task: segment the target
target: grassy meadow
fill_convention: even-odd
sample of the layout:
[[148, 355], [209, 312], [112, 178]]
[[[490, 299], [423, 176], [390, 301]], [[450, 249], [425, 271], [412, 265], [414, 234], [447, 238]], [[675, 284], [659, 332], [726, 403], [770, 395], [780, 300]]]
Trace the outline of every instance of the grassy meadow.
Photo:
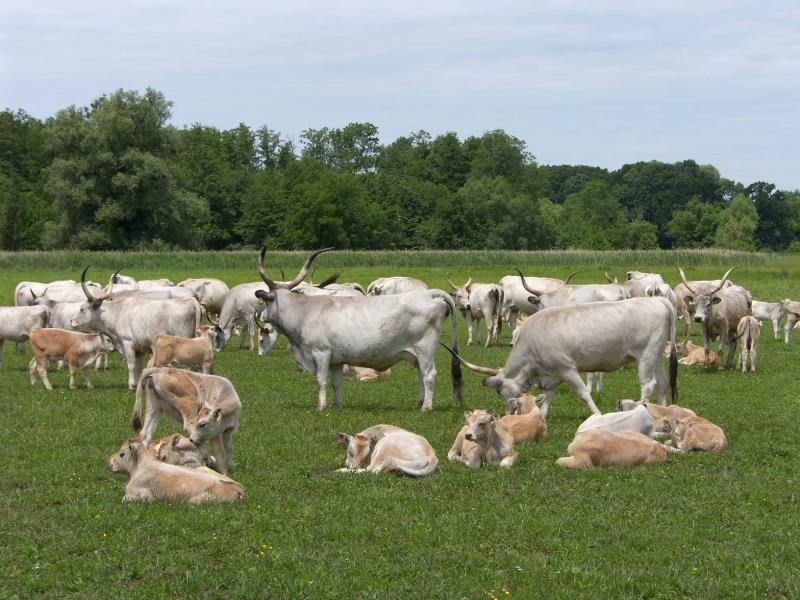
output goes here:
[[[214, 372], [232, 380], [243, 402], [242, 421], [234, 440], [235, 477], [249, 493], [239, 505], [197, 505], [121, 503], [127, 479], [108, 470], [104, 461], [129, 435], [133, 394], [126, 391], [126, 369], [118, 354], [112, 355], [112, 368], [93, 377], [95, 389], [68, 391], [66, 370], [49, 375], [55, 391], [30, 386], [27, 370], [30, 348], [22, 358], [6, 343], [0, 407], [4, 432], [0, 453], [0, 597], [350, 598], [800, 597], [798, 413], [800, 342], [785, 347], [764, 324], [757, 375], [680, 366], [679, 402], [725, 428], [731, 448], [721, 455], [672, 455], [665, 465], [568, 472], [555, 465], [589, 410], [564, 384], [550, 408], [548, 441], [518, 447], [519, 457], [511, 471], [488, 466], [474, 472], [445, 458], [467, 409], [486, 408], [503, 412], [502, 400], [466, 369], [463, 408], [452, 399], [448, 356], [443, 349], [437, 357], [439, 375], [432, 413], [417, 412], [417, 375], [407, 364], [397, 364], [388, 379], [365, 383], [345, 382], [343, 409], [317, 413], [315, 378], [298, 371], [282, 340], [267, 358], [239, 349], [236, 337], [216, 359]], [[448, 290], [447, 275], [456, 280], [496, 281], [519, 265], [529, 275], [563, 277], [578, 268], [577, 283], [601, 282], [604, 265], [621, 278], [628, 269], [660, 271], [673, 286], [679, 281], [675, 265], [682, 264], [692, 280], [718, 278], [729, 266], [740, 265], [732, 278], [761, 300], [800, 299], [800, 257], [713, 253], [332, 253], [319, 257], [315, 280], [342, 270], [341, 280], [367, 283], [380, 276], [405, 274]], [[216, 276], [231, 284], [258, 280], [255, 253], [144, 254], [27, 253], [0, 255], [0, 305], [10, 305], [17, 281], [79, 278], [83, 266], [91, 264], [89, 279], [106, 280], [115, 266], [127, 264], [126, 273], [138, 278]], [[437, 451], [440, 468], [428, 478], [335, 474], [346, 456], [334, 443], [337, 431], [357, 432], [377, 423], [393, 423], [425, 436]], [[635, 366], [608, 375], [597, 405], [606, 413], [621, 398], [638, 398], [639, 388]], [[460, 344], [467, 360], [501, 367], [510, 348], [465, 347], [466, 327], [459, 314]], [[267, 253], [267, 267], [297, 268], [304, 253]], [[157, 436], [179, 431], [178, 423], [162, 418]]]

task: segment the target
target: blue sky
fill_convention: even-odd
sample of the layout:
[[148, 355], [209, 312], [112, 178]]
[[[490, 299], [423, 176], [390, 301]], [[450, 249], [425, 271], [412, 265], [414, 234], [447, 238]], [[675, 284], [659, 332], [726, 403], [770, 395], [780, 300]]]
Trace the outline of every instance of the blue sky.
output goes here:
[[365, 120], [378, 125], [384, 142], [423, 128], [434, 135], [453, 130], [463, 137], [501, 128], [523, 139], [541, 164], [591, 164], [611, 169], [639, 160], [675, 161], [689, 158], [716, 166], [724, 176], [746, 184], [765, 179], [784, 189], [800, 189], [800, 1], [600, 1], [516, 2], [428, 1], [162, 2], [137, 0], [120, 3], [73, 0], [69, 2], [5, 0], [0, 6], [0, 107], [22, 108], [41, 119], [70, 104], [85, 105], [105, 91], [154, 87], [174, 102], [173, 124], [180, 126], [196, 122], [228, 129], [241, 121], [255, 127], [265, 124], [298, 141], [301, 130]]

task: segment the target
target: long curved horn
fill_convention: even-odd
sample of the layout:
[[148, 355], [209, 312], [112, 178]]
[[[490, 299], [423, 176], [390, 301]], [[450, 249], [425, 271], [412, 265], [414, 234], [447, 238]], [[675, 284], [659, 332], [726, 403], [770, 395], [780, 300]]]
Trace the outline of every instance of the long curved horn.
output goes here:
[[613, 279], [609, 276], [608, 271], [606, 268], [604, 271], [605, 278], [607, 279], [608, 283], [616, 283], [616, 281], [612, 280]]
[[208, 322], [216, 327], [220, 327], [219, 326], [218, 320], [216, 321], [211, 318], [210, 313], [205, 305], [201, 305], [205, 310], [205, 315], [206, 319]]
[[[34, 292], [32, 287], [28, 289], [30, 293], [33, 301], [37, 300], [37, 296]], [[46, 294], [46, 288], [45, 291], [42, 295], [44, 295], [45, 292]]]
[[679, 273], [684, 284], [689, 291], [696, 295], [697, 293], [690, 285], [688, 281], [682, 268], [678, 266]]
[[719, 291], [725, 284], [732, 271], [736, 270], [739, 267], [733, 267], [727, 271], [723, 277], [719, 286], [710, 293], [713, 294]]
[[525, 290], [534, 295], [539, 296], [544, 292], [534, 290], [529, 287], [522, 273], [519, 269], [515, 269], [519, 276], [522, 284]]
[[261, 277], [264, 282], [268, 287], [269, 291], [275, 291], [277, 287], [276, 283], [268, 277], [264, 268], [264, 258], [266, 251], [266, 246], [262, 246], [259, 257], [259, 265], [258, 270]]
[[[334, 250], [333, 246], [327, 248], [321, 249], [313, 252], [305, 262], [297, 276], [285, 285], [288, 289], [292, 289], [301, 283], [307, 274], [312, 263], [319, 254], [333, 250]], [[263, 256], [264, 248], [262, 252], [262, 260]]]
[[470, 363], [457, 354], [456, 352], [449, 347], [443, 343], [439, 343], [442, 346], [462, 363], [466, 367], [472, 371], [492, 376], [497, 375], [500, 369], [494, 369], [477, 365]]
[[454, 290], [457, 290], [458, 288], [452, 281], [450, 277], [450, 275], [448, 275], [447, 280], [448, 282]]
[[470, 276], [468, 280], [464, 285], [465, 288], [469, 288], [472, 282], [472, 277]]
[[260, 331], [264, 332], [267, 328], [268, 324], [265, 322], [260, 320], [258, 316], [258, 311], [256, 310], [253, 314], [253, 318], [256, 325]]
[[568, 285], [571, 280], [574, 276], [580, 272], [579, 270], [570, 274], [565, 280], [563, 285]]
[[323, 280], [323, 281], [315, 286], [318, 288], [323, 289], [327, 286], [335, 283], [340, 275], [340, 272], [337, 272]]
[[89, 302], [94, 302], [96, 299], [89, 290], [89, 289], [86, 283], [86, 274], [90, 266], [87, 266], [84, 270], [81, 277], [81, 286], [83, 291]]

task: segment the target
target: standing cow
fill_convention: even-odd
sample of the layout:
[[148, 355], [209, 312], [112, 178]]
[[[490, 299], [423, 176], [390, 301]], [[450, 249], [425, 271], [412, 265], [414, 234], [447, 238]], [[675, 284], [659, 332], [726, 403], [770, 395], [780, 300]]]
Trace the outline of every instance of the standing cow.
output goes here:
[[45, 327], [48, 319], [48, 309], [43, 306], [16, 306], [14, 307], [0, 307], [0, 367], [3, 366], [4, 345], [6, 340], [16, 342], [18, 351], [22, 354], [24, 350], [20, 343], [28, 340], [32, 329]]
[[498, 284], [473, 283], [471, 276], [463, 286], [456, 286], [448, 276], [448, 282], [454, 290], [451, 294], [457, 306], [466, 319], [468, 331], [468, 338], [467, 345], [472, 344], [473, 328], [473, 323], [477, 323], [477, 342], [479, 345], [481, 341], [480, 320], [486, 320], [487, 334], [485, 347], [489, 347], [493, 341], [499, 346], [502, 329], [502, 318], [503, 290]]
[[787, 306], [785, 301], [773, 302], [767, 302], [752, 300], [752, 316], [762, 321], [771, 321], [775, 339], [780, 339], [780, 333], [782, 322], [786, 314], [786, 310]]

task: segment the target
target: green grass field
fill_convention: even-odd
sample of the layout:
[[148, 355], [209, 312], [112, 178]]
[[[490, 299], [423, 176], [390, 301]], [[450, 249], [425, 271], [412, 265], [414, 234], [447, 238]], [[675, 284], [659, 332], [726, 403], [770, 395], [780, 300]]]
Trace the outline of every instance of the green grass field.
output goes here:
[[[487, 466], [477, 472], [447, 462], [446, 454], [468, 408], [504, 409], [500, 398], [474, 374], [466, 371], [464, 408], [452, 400], [448, 357], [442, 349], [437, 360], [439, 375], [432, 413], [417, 412], [417, 374], [404, 363], [392, 368], [392, 378], [366, 383], [345, 382], [343, 409], [317, 413], [314, 377], [298, 371], [282, 340], [267, 358], [239, 350], [237, 338], [216, 358], [215, 372], [232, 380], [243, 402], [242, 422], [234, 442], [235, 478], [247, 488], [248, 497], [240, 504], [219, 506], [121, 503], [126, 479], [109, 471], [103, 460], [133, 433], [129, 420], [134, 395], [125, 390], [126, 370], [117, 354], [110, 370], [94, 376], [95, 390], [68, 391], [66, 371], [51, 374], [54, 392], [31, 388], [26, 368], [31, 350], [22, 358], [6, 343], [2, 382], [3, 437], [0, 454], [0, 597], [355, 598], [800, 597], [800, 546], [798, 534], [798, 348], [773, 339], [769, 325], [762, 329], [758, 375], [680, 367], [678, 401], [725, 428], [731, 449], [720, 455], [673, 455], [664, 465], [573, 472], [555, 466], [588, 410], [567, 386], [562, 386], [550, 410], [548, 441], [519, 447], [519, 459], [510, 471]], [[379, 422], [397, 424], [427, 437], [441, 459], [436, 473], [426, 478], [334, 474], [346, 457], [334, 443], [338, 431], [356, 432]], [[381, 269], [379, 252], [361, 267], [341, 252], [320, 259], [316, 279], [341, 268], [343, 280], [366, 283], [380, 276], [407, 273], [446, 290], [448, 273], [456, 280], [494, 281], [534, 259], [519, 254], [520, 263], [478, 260], [455, 267], [449, 259]], [[800, 258], [789, 256], [741, 256], [733, 278], [762, 300], [800, 297]], [[230, 284], [258, 280], [253, 252], [251, 268], [205, 268], [160, 255], [138, 255], [128, 273], [139, 278], [167, 276], [176, 281], [189, 276], [219, 276]], [[16, 281], [79, 277], [80, 272], [46, 260], [30, 265], [4, 254], [0, 283], [0, 304], [10, 305]], [[557, 264], [526, 269], [526, 275], [562, 276], [581, 267], [577, 282], [602, 282], [601, 264], [613, 265], [616, 275], [643, 265], [598, 253], [582, 263], [569, 256]], [[618, 399], [639, 397], [635, 367], [608, 375], [598, 405], [605, 413]], [[718, 278], [726, 267], [716, 255], [697, 255], [687, 273], [693, 279]], [[500, 367], [510, 349], [473, 347], [463, 348], [467, 360]], [[662, 263], [647, 263], [647, 270], [660, 270], [672, 285], [678, 282], [675, 257], [665, 254]], [[178, 431], [179, 425], [164, 417], [156, 435]], [[103, 281], [111, 273], [98, 267], [88, 277]], [[90, 264], [93, 257], [75, 256], [74, 265]], [[466, 338], [464, 321], [459, 317], [462, 348]]]

